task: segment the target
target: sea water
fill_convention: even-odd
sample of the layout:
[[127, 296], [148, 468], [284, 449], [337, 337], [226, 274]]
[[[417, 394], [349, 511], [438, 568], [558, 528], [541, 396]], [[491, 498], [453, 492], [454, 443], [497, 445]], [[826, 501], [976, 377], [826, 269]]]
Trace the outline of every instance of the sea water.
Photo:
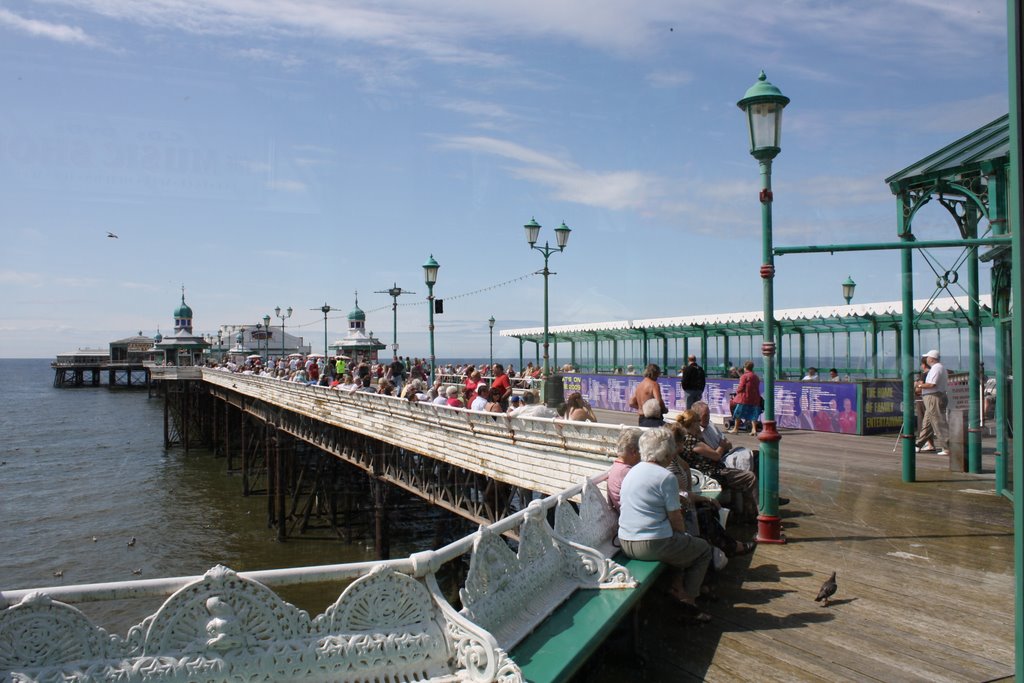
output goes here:
[[[276, 532], [267, 526], [266, 497], [241, 495], [241, 478], [226, 473], [226, 460], [205, 449], [163, 449], [163, 400], [142, 390], [110, 389], [106, 387], [54, 388], [49, 360], [0, 360], [0, 549], [0, 590], [201, 574], [219, 563], [238, 571], [374, 560], [372, 536], [350, 544], [337, 540], [291, 538], [282, 544], [275, 540]], [[160, 600], [142, 606], [128, 602], [80, 604], [80, 608], [98, 624], [120, 633], [159, 607]], [[426, 548], [434, 540], [432, 523], [408, 528], [397, 518], [392, 523], [392, 556], [401, 557]], [[314, 614], [325, 608], [341, 590], [340, 586], [294, 586], [279, 591], [285, 598]]]

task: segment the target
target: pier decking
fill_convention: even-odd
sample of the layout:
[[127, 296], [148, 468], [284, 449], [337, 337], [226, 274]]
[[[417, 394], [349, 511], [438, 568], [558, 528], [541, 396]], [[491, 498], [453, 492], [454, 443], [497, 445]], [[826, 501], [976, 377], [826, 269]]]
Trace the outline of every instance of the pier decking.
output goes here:
[[[650, 599], [641, 615], [646, 667], [622, 648], [605, 648], [605, 656], [592, 662], [583, 680], [592, 681], [987, 681], [1011, 678], [1014, 665], [1013, 564], [1013, 515], [1011, 502], [993, 493], [993, 476], [950, 473], [947, 458], [931, 454], [918, 454], [918, 483], [901, 483], [899, 453], [892, 453], [894, 437], [858, 437], [789, 431], [782, 437], [780, 491], [793, 501], [782, 509], [786, 545], [760, 545], [752, 555], [731, 560], [717, 583], [717, 601], [709, 605], [715, 621], [704, 627], [680, 620], [676, 612]], [[812, 598], [833, 569], [838, 572], [839, 589], [832, 607], [822, 608]], [[991, 441], [986, 439], [985, 472], [992, 473]], [[729, 527], [744, 538], [755, 533], [752, 527]], [[756, 448], [755, 440], [747, 435], [735, 441]], [[601, 414], [602, 422], [614, 422], [612, 415]]]

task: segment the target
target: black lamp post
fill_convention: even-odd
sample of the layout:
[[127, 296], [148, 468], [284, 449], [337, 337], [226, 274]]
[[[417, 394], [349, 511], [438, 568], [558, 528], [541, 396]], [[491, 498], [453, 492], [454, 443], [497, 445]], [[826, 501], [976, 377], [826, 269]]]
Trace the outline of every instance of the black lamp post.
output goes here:
[[269, 364], [269, 345], [271, 330], [270, 326], [271, 318], [269, 314], [264, 314], [263, 321], [265, 332], [264, 345], [266, 349], [266, 357], [265, 362]]
[[493, 373], [493, 330], [496, 322], [495, 318], [491, 316], [488, 321], [489, 326], [490, 340], [489, 365]]

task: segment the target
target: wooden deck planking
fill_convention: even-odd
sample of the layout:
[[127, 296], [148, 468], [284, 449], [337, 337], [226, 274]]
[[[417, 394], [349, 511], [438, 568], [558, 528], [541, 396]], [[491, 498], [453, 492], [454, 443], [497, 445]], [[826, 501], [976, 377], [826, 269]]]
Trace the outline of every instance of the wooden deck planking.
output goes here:
[[[895, 437], [857, 437], [788, 431], [781, 442], [780, 480], [782, 493], [793, 501], [781, 510], [787, 545], [760, 545], [752, 556], [733, 559], [717, 581], [718, 600], [707, 607], [716, 619], [707, 627], [681, 621], [675, 610], [647, 606], [641, 633], [648, 659], [646, 668], [629, 655], [607, 655], [592, 662], [585, 681], [773, 680], [798, 681], [987, 681], [1013, 674], [1013, 522], [1010, 502], [993, 494], [966, 491], [992, 491], [993, 476], [949, 472], [947, 457], [919, 453], [916, 484], [901, 483], [901, 454], [892, 452]], [[819, 585], [835, 568], [840, 586], [834, 605], [825, 609], [812, 601]], [[753, 525], [729, 528], [742, 539], [753, 535]], [[756, 448], [756, 440], [739, 434], [733, 441]], [[993, 457], [988, 448], [983, 461], [991, 473]], [[616, 423], [632, 420], [602, 416], [602, 421]]]

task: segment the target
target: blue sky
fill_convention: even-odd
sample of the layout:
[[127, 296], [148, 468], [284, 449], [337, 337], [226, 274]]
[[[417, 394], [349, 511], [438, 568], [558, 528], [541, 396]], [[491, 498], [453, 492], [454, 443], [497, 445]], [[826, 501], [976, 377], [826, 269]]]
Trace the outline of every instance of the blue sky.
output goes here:
[[[167, 330], [183, 284], [200, 333], [224, 324], [253, 324], [277, 305], [296, 309], [288, 329], [322, 341], [322, 303], [332, 305], [331, 338], [342, 335], [356, 289], [371, 331], [391, 341], [390, 297], [373, 293], [396, 284], [417, 294], [401, 298], [399, 333], [402, 354], [427, 355], [427, 313], [421, 265], [432, 253], [441, 266], [435, 294], [447, 302], [436, 322], [438, 357], [486, 355], [490, 315], [499, 329], [541, 325], [543, 279], [530, 275], [544, 260], [525, 243], [522, 225], [534, 215], [548, 240], [563, 219], [573, 230], [567, 250], [551, 259], [551, 324], [760, 309], [760, 217], [757, 164], [748, 154], [744, 119], [735, 104], [762, 70], [792, 100], [784, 115], [783, 150], [774, 165], [776, 245], [895, 240], [895, 203], [882, 179], [1007, 111], [1006, 3], [1000, 0], [958, 3], [933, 0], [834, 2], [651, 1], [603, 3], [549, 0], [505, 3], [472, 1], [216, 0], [17, 0], [0, 2], [0, 238], [0, 284], [6, 306], [0, 325], [0, 357], [43, 357], [133, 334]], [[899, 299], [899, 262], [896, 252], [778, 257], [775, 304], [781, 308], [840, 303], [840, 281], [852, 274], [859, 302]], [[953, 239], [957, 229], [939, 210], [926, 209], [915, 228], [921, 237]], [[935, 278], [918, 256], [917, 297], [930, 296]], [[518, 345], [495, 334], [495, 356], [514, 355]]]

